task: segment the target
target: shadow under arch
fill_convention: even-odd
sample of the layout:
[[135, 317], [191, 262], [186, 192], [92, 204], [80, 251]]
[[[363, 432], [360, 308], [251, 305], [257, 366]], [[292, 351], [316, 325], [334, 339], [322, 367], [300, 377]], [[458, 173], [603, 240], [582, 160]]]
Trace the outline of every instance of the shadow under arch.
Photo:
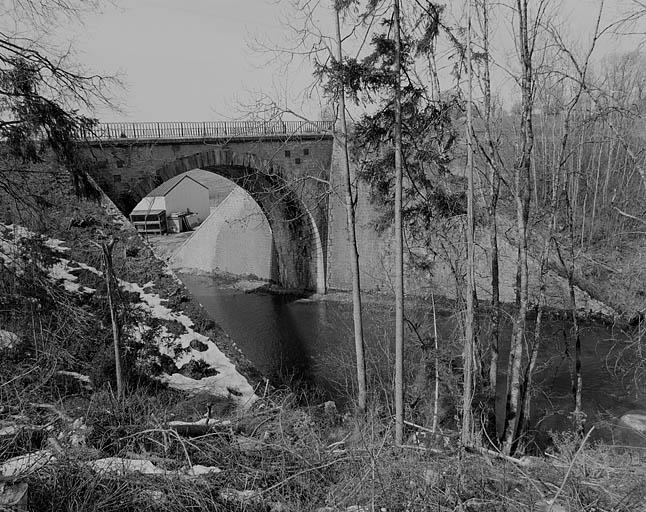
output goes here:
[[221, 148], [214, 149], [179, 158], [160, 167], [153, 176], [142, 177], [132, 189], [140, 200], [158, 185], [180, 174], [195, 168], [215, 173], [228, 179], [248, 192], [264, 213], [269, 223], [273, 236], [277, 268], [276, 273], [278, 284], [286, 288], [326, 293], [325, 257], [320, 232], [312, 214], [283, 175], [282, 169], [250, 153], [242, 154]]

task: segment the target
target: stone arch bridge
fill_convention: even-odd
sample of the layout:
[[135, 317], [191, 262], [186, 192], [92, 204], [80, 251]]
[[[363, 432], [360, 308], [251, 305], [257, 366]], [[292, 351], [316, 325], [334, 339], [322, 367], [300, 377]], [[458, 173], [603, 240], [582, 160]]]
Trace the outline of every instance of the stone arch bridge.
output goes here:
[[214, 172], [231, 180], [243, 188], [254, 198], [265, 214], [272, 230], [277, 263], [277, 279], [284, 287], [325, 292], [328, 285], [329, 249], [334, 240], [346, 238], [344, 222], [330, 229], [330, 183], [333, 155], [333, 124], [329, 122], [308, 122], [292, 121], [267, 123], [243, 122], [166, 123], [116, 123], [100, 124], [90, 132], [82, 133], [94, 162], [94, 177], [103, 189], [126, 214], [143, 197], [161, 183], [183, 172], [197, 168]]
[[[283, 286], [322, 293], [329, 289], [351, 289], [350, 260], [351, 250], [347, 241], [345, 208], [342, 199], [341, 144], [335, 144], [332, 122], [286, 122], [123, 123], [99, 124], [90, 132], [80, 133], [93, 160], [92, 171], [96, 180], [126, 215], [141, 198], [162, 182], [185, 171], [198, 168], [220, 174], [238, 184], [253, 197], [265, 214], [272, 230], [277, 268], [275, 279]], [[380, 214], [371, 202], [368, 185], [356, 182], [357, 240], [361, 263], [361, 280], [363, 290], [390, 291], [393, 265], [392, 237], [390, 231], [377, 232], [374, 225]], [[455, 277], [451, 266], [438, 255], [444, 248], [427, 253], [427, 270], [408, 269], [405, 277], [407, 293], [425, 295], [431, 290], [438, 295], [455, 296]], [[513, 302], [516, 251], [510, 241], [499, 238], [503, 301]], [[483, 243], [476, 258], [476, 277], [479, 295], [486, 297], [490, 292], [489, 265]], [[564, 280], [556, 275], [550, 277], [549, 292], [554, 305], [568, 295], [563, 290]], [[465, 239], [458, 229], [452, 236], [458, 249]], [[589, 303], [590, 296], [577, 298], [577, 304]]]

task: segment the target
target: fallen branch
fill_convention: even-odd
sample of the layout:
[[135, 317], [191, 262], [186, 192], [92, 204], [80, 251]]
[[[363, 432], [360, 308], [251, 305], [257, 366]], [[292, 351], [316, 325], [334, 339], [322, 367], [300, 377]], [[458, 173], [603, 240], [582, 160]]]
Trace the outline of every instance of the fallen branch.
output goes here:
[[628, 213], [623, 211], [614, 205], [613, 208], [615, 210], [621, 215], [646, 225], [646, 220], [644, 220]]
[[497, 451], [491, 450], [481, 447], [472, 446], [468, 446], [464, 448], [471, 453], [476, 453], [489, 456], [511, 462], [520, 466], [526, 467], [531, 465], [532, 459], [528, 457], [517, 458], [509, 456]]
[[563, 490], [574, 465], [574, 463], [577, 457], [582, 450], [585, 444], [595, 427], [596, 426], [592, 426], [583, 439], [580, 446], [577, 451], [574, 455], [569, 465], [568, 469], [561, 485], [551, 502], [548, 512], [552, 510], [553, 505], [556, 501]]

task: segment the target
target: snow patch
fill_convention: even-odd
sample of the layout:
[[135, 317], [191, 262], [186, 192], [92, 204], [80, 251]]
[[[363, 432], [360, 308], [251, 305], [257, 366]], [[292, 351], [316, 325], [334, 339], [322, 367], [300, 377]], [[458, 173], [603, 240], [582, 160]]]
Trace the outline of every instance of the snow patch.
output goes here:
[[122, 475], [129, 473], [136, 472], [149, 475], [164, 475], [166, 471], [156, 466], [149, 460], [143, 460], [127, 459], [116, 457], [110, 457], [92, 461], [88, 464], [90, 468], [98, 472], [111, 473]]
[[12, 458], [4, 462], [0, 467], [0, 477], [14, 477], [23, 476], [27, 473], [32, 473], [45, 466], [54, 459], [52, 453], [46, 450], [42, 450], [36, 452]]
[[164, 469], [157, 466], [148, 460], [142, 459], [128, 459], [116, 457], [109, 457], [89, 462], [89, 467], [100, 473], [109, 473], [121, 475], [125, 475], [129, 473], [138, 473], [150, 475], [176, 476], [180, 477], [184, 476], [195, 477], [212, 474], [216, 474], [222, 471], [220, 468], [210, 466], [196, 465], [191, 467], [173, 471]]
[[[155, 318], [163, 320], [179, 322], [187, 332], [178, 336], [170, 336], [167, 330], [163, 328], [161, 337], [165, 343], [160, 343], [160, 351], [174, 358], [179, 368], [193, 360], [202, 360], [219, 373], [215, 376], [205, 377], [199, 380], [190, 378], [180, 374], [164, 375], [161, 379], [173, 388], [189, 391], [205, 391], [221, 396], [229, 397], [243, 407], [249, 407], [257, 398], [252, 387], [244, 377], [238, 373], [234, 365], [219, 349], [211, 339], [194, 331], [193, 322], [187, 315], [175, 312], [161, 303], [165, 301], [156, 293], [147, 293], [141, 285], [120, 280], [120, 286], [127, 291], [138, 293], [142, 301], [142, 307], [146, 310]], [[207, 345], [208, 349], [202, 352], [191, 348], [190, 344], [192, 340], [197, 340]], [[175, 351], [169, 348], [169, 344], [179, 344], [185, 350], [179, 357], [175, 357]]]
[[79, 373], [77, 372], [61, 370], [57, 372], [57, 374], [62, 375], [69, 376], [74, 378], [84, 383], [89, 384], [91, 383], [90, 377]]
[[[162, 303], [166, 301], [157, 294], [147, 291], [155, 286], [151, 280], [142, 286], [136, 283], [119, 280], [119, 284], [124, 290], [138, 294], [141, 301], [139, 307], [150, 314], [153, 318], [177, 322], [184, 326], [186, 332], [179, 336], [173, 336], [164, 326], [157, 341], [160, 352], [172, 357], [179, 368], [191, 361], [204, 361], [208, 366], [217, 371], [217, 375], [196, 380], [178, 374], [164, 375], [162, 379], [172, 387], [189, 391], [206, 391], [213, 394], [230, 398], [242, 407], [249, 407], [257, 398], [249, 382], [236, 370], [235, 366], [219, 349], [211, 339], [194, 331], [194, 323], [186, 314], [174, 312]], [[88, 265], [61, 257], [49, 268], [45, 269], [53, 282], [60, 282], [68, 292], [83, 294], [97, 291], [79, 284], [78, 277], [71, 273], [76, 269], [82, 269], [99, 276], [104, 275], [101, 271]], [[13, 233], [13, 240], [0, 237], [0, 257], [5, 263], [13, 265], [19, 270], [14, 257], [17, 244], [16, 240], [37, 235], [21, 226], [11, 225], [3, 227], [0, 223], [0, 233], [9, 230]], [[46, 238], [44, 244], [54, 250], [63, 252], [69, 250], [60, 239]], [[201, 352], [190, 347], [192, 340], [197, 340], [209, 347], [206, 351]], [[171, 347], [178, 344], [184, 349], [178, 358]], [[165, 272], [179, 282], [178, 277], [167, 267]], [[149, 327], [142, 324], [137, 326], [141, 332], [145, 332]], [[0, 336], [0, 349], [5, 338]]]
[[77, 283], [78, 277], [69, 272], [75, 268], [70, 266], [70, 261], [62, 258], [58, 262], [53, 265], [48, 272], [48, 275], [54, 282], [61, 281], [66, 291], [74, 293], [92, 293], [96, 291], [95, 289], [83, 286]]
[[0, 329], [0, 349], [10, 349], [16, 346], [20, 341], [19, 336], [12, 332]]

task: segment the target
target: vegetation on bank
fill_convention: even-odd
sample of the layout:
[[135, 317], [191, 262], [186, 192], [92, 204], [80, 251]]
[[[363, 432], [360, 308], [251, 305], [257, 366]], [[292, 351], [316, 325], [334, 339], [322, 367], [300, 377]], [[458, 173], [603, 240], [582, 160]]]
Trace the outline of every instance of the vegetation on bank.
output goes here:
[[[19, 481], [29, 484], [29, 510], [125, 511], [130, 510], [256, 510], [260, 511], [341, 510], [505, 510], [509, 511], [548, 510], [550, 501], [557, 496], [553, 510], [638, 510], [646, 496], [643, 453], [607, 446], [585, 447], [579, 452], [577, 440], [567, 436], [557, 436], [555, 450], [544, 459], [505, 460], [488, 454], [461, 452], [453, 439], [446, 448], [436, 449], [436, 443], [428, 441], [399, 449], [391, 445], [392, 425], [389, 412], [370, 409], [365, 418], [339, 417], [332, 408], [296, 406], [290, 394], [275, 394], [261, 399], [245, 417], [214, 418], [211, 427], [189, 437], [181, 434], [166, 421], [178, 414], [187, 419], [200, 418], [209, 398], [196, 396], [191, 400], [168, 391], [152, 395], [140, 388], [119, 404], [109, 392], [99, 392], [87, 398], [81, 409], [88, 426], [85, 445], [70, 446], [58, 432], [66, 431], [65, 421], [56, 417], [50, 435], [57, 434], [61, 451], [52, 450], [52, 442], [44, 441], [55, 457], [38, 470], [21, 475]], [[110, 470], [97, 470], [97, 462], [108, 457], [147, 461], [160, 471], [153, 474], [129, 470], [118, 463]], [[192, 476], [190, 468], [218, 468], [200, 476]], [[35, 447], [13, 442], [14, 450], [25, 451]], [[52, 418], [46, 414], [41, 425]]]
[[[558, 496], [553, 510], [633, 510], [646, 493], [643, 450], [586, 442], [579, 453], [580, 441], [566, 434], [555, 434], [551, 454], [544, 458], [505, 459], [494, 452], [465, 452], [458, 443], [452, 412], [458, 404], [447, 403], [440, 434], [432, 435], [425, 427], [407, 425], [404, 448], [394, 446], [389, 378], [368, 363], [370, 406], [365, 416], [340, 413], [332, 403], [313, 402], [313, 395], [270, 388], [247, 372], [260, 398], [244, 414], [228, 397], [169, 389], [152, 376], [173, 370], [174, 361], [162, 358], [155, 338], [123, 337], [127, 386], [125, 399], [115, 397], [109, 315], [103, 280], [92, 272], [75, 271], [79, 290], [65, 290], [66, 280], [54, 279], [50, 271], [61, 255], [101, 269], [97, 242], [110, 236], [120, 239], [115, 252], [115, 272], [120, 278], [144, 285], [151, 280], [173, 309], [184, 311], [195, 321], [196, 329], [226, 344], [226, 338], [162, 266], [134, 232], [113, 212], [107, 214], [99, 204], [79, 199], [60, 191], [41, 191], [51, 204], [44, 212], [4, 213], [3, 225], [21, 224], [46, 236], [21, 237], [13, 263], [3, 259], [0, 275], [2, 331], [15, 333], [17, 344], [0, 348], [0, 451], [2, 499], [21, 496], [26, 510], [348, 510], [547, 510], [549, 500]], [[142, 320], [135, 315], [140, 297], [124, 292], [118, 307], [125, 334], [128, 323]], [[459, 375], [442, 375], [443, 382], [453, 382], [442, 395], [459, 400]], [[427, 425], [429, 418], [407, 409], [407, 418]], [[4, 245], [13, 231], [4, 226], [1, 233]], [[411, 366], [408, 381], [424, 373]], [[203, 377], [196, 368], [188, 368], [194, 378]], [[352, 374], [348, 360], [337, 363]], [[9, 471], [21, 456], [22, 467]], [[83, 287], [95, 289], [92, 294], [83, 293]], [[237, 367], [247, 370], [241, 357]], [[20, 273], [12, 264], [20, 262]]]

